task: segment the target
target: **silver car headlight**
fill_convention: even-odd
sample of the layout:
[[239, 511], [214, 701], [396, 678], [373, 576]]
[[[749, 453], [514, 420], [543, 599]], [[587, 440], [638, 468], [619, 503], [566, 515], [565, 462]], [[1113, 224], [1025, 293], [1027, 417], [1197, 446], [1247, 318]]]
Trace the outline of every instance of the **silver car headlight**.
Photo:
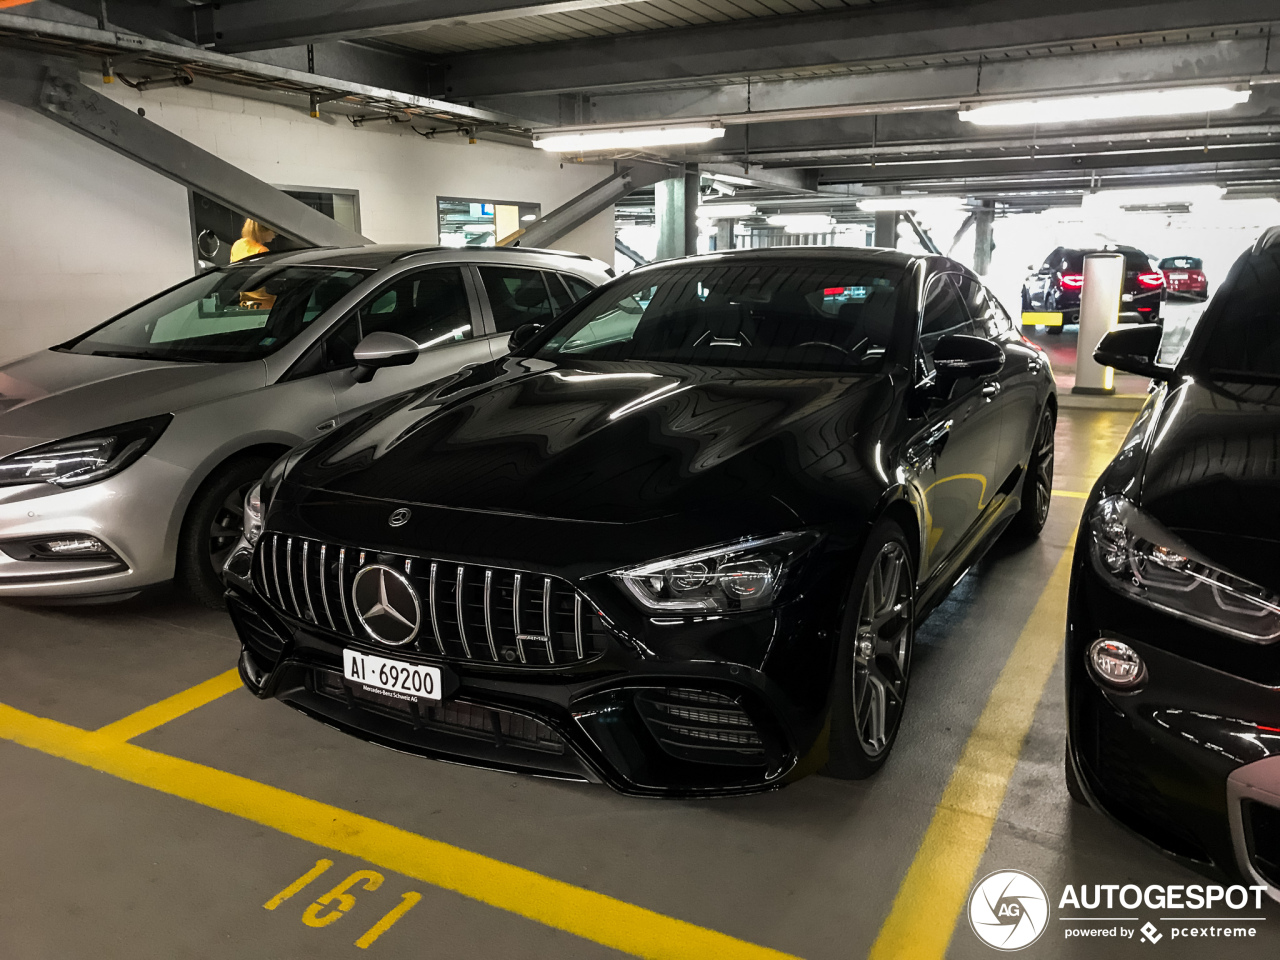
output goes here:
[[243, 508], [243, 537], [246, 543], [252, 546], [256, 544], [261, 535], [264, 525], [265, 511], [262, 499], [262, 484], [260, 480], [252, 486], [246, 495]]
[[766, 607], [774, 602], [789, 564], [816, 541], [817, 533], [797, 532], [715, 546], [695, 552], [613, 572], [609, 575], [623, 587], [647, 610], [676, 614], [749, 611]]
[[121, 471], [143, 456], [158, 439], [173, 418], [170, 413], [161, 416], [130, 422], [30, 448], [0, 459], [0, 487], [45, 482], [65, 487], [72, 487], [96, 482]]
[[1114, 496], [1099, 501], [1089, 517], [1090, 553], [1095, 570], [1116, 590], [1144, 604], [1189, 621], [1253, 643], [1270, 643], [1280, 637], [1280, 595], [1216, 566], [1124, 497]]

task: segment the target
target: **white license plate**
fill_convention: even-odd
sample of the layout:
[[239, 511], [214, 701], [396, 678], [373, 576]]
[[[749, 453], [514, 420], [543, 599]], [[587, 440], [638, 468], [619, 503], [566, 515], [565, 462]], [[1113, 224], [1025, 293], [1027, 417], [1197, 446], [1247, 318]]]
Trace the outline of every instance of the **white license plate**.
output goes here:
[[344, 653], [344, 676], [349, 681], [386, 696], [411, 702], [422, 700], [439, 701], [441, 697], [441, 672], [439, 668], [369, 655], [353, 649], [346, 649]]
[[1188, 279], [1188, 274], [1182, 273], [1169, 273], [1169, 278], [1173, 280], [1181, 280]]

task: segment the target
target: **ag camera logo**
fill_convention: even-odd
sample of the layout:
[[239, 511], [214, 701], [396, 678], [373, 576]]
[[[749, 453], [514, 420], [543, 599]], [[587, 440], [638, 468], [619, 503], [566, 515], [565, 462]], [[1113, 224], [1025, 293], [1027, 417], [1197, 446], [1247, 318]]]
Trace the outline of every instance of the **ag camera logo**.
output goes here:
[[971, 893], [968, 904], [969, 923], [975, 935], [990, 947], [1009, 952], [1020, 950], [1036, 942], [1048, 927], [1049, 903], [1047, 893], [1041, 884], [1028, 874], [1015, 870], [1004, 870], [991, 873], [976, 884]]

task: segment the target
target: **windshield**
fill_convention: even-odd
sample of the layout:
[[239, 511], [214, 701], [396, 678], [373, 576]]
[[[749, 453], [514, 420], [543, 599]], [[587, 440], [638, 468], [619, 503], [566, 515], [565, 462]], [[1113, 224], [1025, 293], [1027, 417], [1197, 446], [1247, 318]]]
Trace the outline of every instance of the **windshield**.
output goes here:
[[878, 367], [891, 341], [902, 269], [881, 262], [831, 261], [804, 264], [791, 261], [734, 261], [693, 263], [637, 273], [591, 299], [536, 353], [542, 359], [577, 357], [594, 360], [671, 362], [694, 365], [832, 372], [853, 371], [865, 372]]
[[1171, 269], [1193, 269], [1197, 270], [1202, 269], [1202, 262], [1199, 258], [1187, 257], [1173, 257], [1161, 260], [1159, 264], [1160, 269], [1164, 270]]
[[309, 324], [370, 274], [364, 271], [318, 266], [261, 265], [234, 267], [202, 274], [61, 347], [74, 353], [189, 362], [232, 362], [258, 359], [275, 352], [308, 328]]
[[1202, 372], [1215, 379], [1273, 382], [1280, 381], [1280, 248], [1273, 247], [1256, 253], [1246, 253], [1236, 262], [1210, 308], [1202, 317], [1196, 365]]

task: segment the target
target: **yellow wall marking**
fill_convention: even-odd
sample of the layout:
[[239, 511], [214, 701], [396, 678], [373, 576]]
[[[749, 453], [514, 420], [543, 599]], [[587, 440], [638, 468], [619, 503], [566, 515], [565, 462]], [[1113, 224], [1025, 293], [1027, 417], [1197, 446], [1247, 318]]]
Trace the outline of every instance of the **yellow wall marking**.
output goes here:
[[264, 904], [264, 910], [274, 910], [286, 901], [295, 895], [333, 866], [333, 861], [326, 859], [319, 859], [316, 865]]
[[1063, 314], [1060, 312], [1036, 312], [1024, 311], [1022, 314], [1022, 324], [1025, 326], [1035, 326], [1039, 325], [1048, 326], [1063, 326]]
[[0, 738], [251, 821], [313, 844], [348, 855], [635, 956], [665, 960], [796, 960], [788, 954], [747, 942], [368, 818], [342, 809], [239, 776], [37, 716], [0, 703]]
[[1053, 572], [1000, 675], [971, 734], [869, 956], [871, 960], [942, 960], [984, 852], [1027, 735], [1064, 637], [1064, 611], [1074, 547], [1074, 537]]
[[[308, 906], [304, 912], [301, 922], [312, 927], [321, 928], [330, 924], [341, 918], [356, 905], [356, 897], [347, 891], [352, 887], [360, 883], [365, 891], [373, 891], [378, 889], [384, 881], [383, 875], [373, 870], [358, 870], [351, 874]], [[334, 904], [333, 908], [327, 912], [322, 912], [329, 904]]]
[[98, 734], [118, 741], [128, 741], [205, 705], [237, 689], [242, 686], [237, 669], [231, 669], [193, 687], [151, 705], [99, 729]]
[[355, 942], [355, 946], [366, 949], [401, 918], [406, 913], [422, 899], [422, 894], [415, 892], [402, 893], [402, 901], [384, 916], [372, 927]]

